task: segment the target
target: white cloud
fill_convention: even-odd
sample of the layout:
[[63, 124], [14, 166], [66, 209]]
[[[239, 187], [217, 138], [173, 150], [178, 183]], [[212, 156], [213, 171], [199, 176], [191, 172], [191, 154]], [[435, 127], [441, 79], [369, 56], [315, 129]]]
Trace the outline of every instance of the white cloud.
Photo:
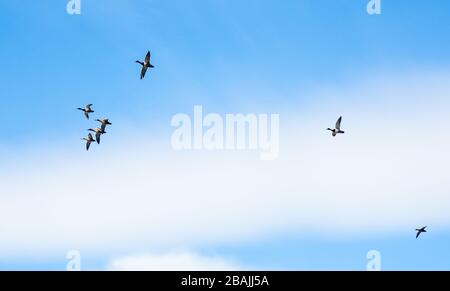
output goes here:
[[[276, 233], [284, 232], [340, 238], [370, 234], [379, 235], [411, 231], [418, 225], [432, 225], [434, 229], [450, 227], [450, 182], [447, 171], [450, 160], [450, 137], [447, 133], [450, 122], [448, 96], [450, 85], [442, 81], [448, 74], [436, 78], [400, 79], [384, 83], [364, 84], [345, 89], [331, 91], [318, 103], [308, 109], [300, 108], [298, 115], [281, 114], [280, 158], [273, 162], [261, 162], [257, 153], [173, 152], [170, 148], [170, 133], [164, 143], [155, 143], [153, 138], [137, 138], [144, 134], [119, 133], [119, 126], [105, 137], [101, 146], [96, 145], [87, 154], [77, 138], [63, 150], [54, 145], [48, 150], [10, 151], [0, 168], [0, 234], [0, 254], [6, 255], [16, 252], [39, 253], [71, 249], [101, 252], [161, 249], [165, 251], [180, 247], [193, 248], [216, 243], [237, 243]], [[323, 129], [332, 125], [340, 113], [344, 116], [343, 125], [346, 135], [333, 138]], [[370, 102], [357, 101], [361, 95]]]
[[243, 270], [234, 263], [221, 257], [208, 257], [189, 252], [171, 252], [173, 253], [157, 254], [152, 254], [131, 256], [113, 259], [108, 266], [106, 270], [121, 271], [230, 271]]

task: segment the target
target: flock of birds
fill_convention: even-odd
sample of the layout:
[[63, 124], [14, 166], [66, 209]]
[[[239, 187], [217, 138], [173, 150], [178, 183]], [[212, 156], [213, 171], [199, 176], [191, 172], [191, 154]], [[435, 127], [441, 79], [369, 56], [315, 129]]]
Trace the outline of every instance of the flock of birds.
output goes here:
[[[100, 127], [93, 129], [91, 128], [87, 130], [95, 133], [95, 140], [90, 132], [87, 137], [82, 138], [86, 143], [86, 149], [88, 152], [92, 143], [96, 141], [100, 145], [101, 136], [107, 132], [105, 130], [108, 125], [113, 125], [106, 117], [105, 119], [96, 119], [95, 121], [100, 122]], [[146, 73], [149, 68], [154, 68], [154, 66], [150, 63], [151, 55], [150, 51], [148, 51], [143, 61], [135, 61], [142, 66], [140, 76], [141, 81], [145, 77]], [[85, 118], [89, 120], [91, 113], [94, 113], [94, 110], [92, 108], [93, 104], [88, 104], [83, 108], [76, 108], [84, 113]]]
[[[92, 142], [96, 142], [100, 145], [101, 136], [107, 132], [105, 130], [108, 125], [112, 125], [108, 119], [96, 119], [96, 121], [100, 122], [100, 127], [95, 129], [90, 128], [88, 130], [95, 133], [95, 140], [90, 132], [87, 137], [81, 139], [86, 142], [86, 150], [88, 151]], [[150, 61], [151, 61], [151, 55], [150, 51], [148, 51], [143, 61], [136, 60], [136, 63], [140, 64], [141, 68], [140, 79], [144, 79], [146, 73], [149, 68], [154, 68]], [[331, 132], [332, 136], [335, 137], [339, 134], [343, 134], [346, 132], [341, 129], [342, 117], [341, 115], [337, 120], [334, 128], [327, 128], [327, 130]], [[77, 109], [83, 111], [85, 117], [89, 120], [89, 114], [94, 113], [94, 111], [92, 108], [93, 104], [89, 104], [82, 108]], [[416, 230], [416, 239], [423, 233], [427, 232], [426, 230], [426, 226]]]
[[[99, 122], [100, 123], [100, 127], [94, 129], [90, 128], [87, 130], [95, 133], [95, 140], [93, 137], [91, 133], [89, 133], [87, 137], [83, 138], [81, 139], [85, 141], [86, 141], [86, 150], [88, 151], [90, 147], [91, 143], [96, 141], [99, 145], [101, 140], [101, 136], [107, 132], [105, 130], [107, 125], [112, 125], [112, 123], [106, 118], [102, 119], [96, 119], [95, 121]], [[94, 111], [92, 108], [93, 104], [89, 104], [82, 108], [77, 108], [78, 110], [83, 111], [84, 116], [89, 120], [89, 114], [94, 113]]]
[[[338, 118], [338, 119], [336, 122], [335, 127], [334, 129], [330, 128], [327, 128], [328, 131], [331, 131], [333, 137], [334, 137], [338, 134], [342, 134], [346, 133], [342, 130], [341, 129], [342, 116]], [[416, 229], [416, 240], [422, 233], [426, 233], [427, 232], [426, 228], [428, 227], [426, 226], [423, 227], [418, 229]]]

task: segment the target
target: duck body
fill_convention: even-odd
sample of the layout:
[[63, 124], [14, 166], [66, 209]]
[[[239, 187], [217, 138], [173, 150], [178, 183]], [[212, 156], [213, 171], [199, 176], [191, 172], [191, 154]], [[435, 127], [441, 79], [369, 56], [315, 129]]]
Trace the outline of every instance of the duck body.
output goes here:
[[328, 128], [327, 130], [328, 130], [332, 132], [332, 136], [336, 136], [338, 134], [344, 134], [345, 132], [345, 131], [333, 129]]
[[342, 116], [340, 117], [339, 117], [336, 123], [336, 125], [334, 129], [328, 128], [326, 129], [332, 132], [332, 136], [334, 137], [338, 134], [343, 134], [346, 132], [342, 130], [341, 129]]
[[87, 105], [83, 108], [76, 108], [79, 110], [84, 112], [84, 117], [85, 115], [86, 119], [89, 119], [89, 115], [90, 113], [94, 113], [94, 109], [93, 111], [92, 108], [91, 108], [93, 104], [89, 104]]
[[87, 129], [90, 131], [95, 133], [95, 139], [99, 145], [101, 140], [101, 135], [105, 134], [107, 132], [102, 128], [98, 128], [94, 129]]
[[111, 125], [113, 124], [108, 120], [110, 119], [97, 119], [95, 120], [101, 123], [101, 128], [100, 128], [103, 132], [106, 128], [106, 126]]
[[428, 227], [426, 226], [419, 229], [416, 229], [417, 234], [416, 235], [416, 240], [422, 233], [426, 233], [427, 232], [426, 228]]
[[87, 138], [82, 138], [82, 140], [86, 141], [86, 150], [88, 151], [90, 147], [91, 143], [95, 141], [92, 136], [93, 135], [89, 133]]
[[148, 51], [144, 60], [144, 62], [137, 60], [136, 63], [140, 64], [142, 67], [140, 77], [141, 81], [144, 78], [148, 68], [154, 68], [154, 67], [150, 62], [151, 58], [151, 54], [150, 51]]

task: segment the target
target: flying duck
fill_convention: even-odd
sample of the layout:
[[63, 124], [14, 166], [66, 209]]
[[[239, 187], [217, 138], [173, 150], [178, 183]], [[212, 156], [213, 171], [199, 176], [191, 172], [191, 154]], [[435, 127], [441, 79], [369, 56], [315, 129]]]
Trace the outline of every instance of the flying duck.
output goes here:
[[105, 130], [107, 125], [112, 125], [112, 123], [110, 123], [109, 119], [97, 119], [94, 121], [97, 121], [101, 123], [101, 130], [103, 131]]
[[417, 234], [416, 235], [416, 240], [420, 235], [422, 233], [428, 232], [426, 230], [427, 226], [423, 227], [419, 229], [416, 229]]
[[88, 119], [89, 119], [89, 114], [94, 112], [91, 107], [92, 107], [93, 104], [89, 104], [84, 107], [86, 108], [78, 108], [76, 109], [80, 110], [84, 112], [84, 116]]
[[337, 120], [335, 127], [335, 129], [327, 128], [327, 130], [331, 131], [333, 136], [336, 136], [338, 134], [344, 134], [345, 132], [341, 130], [341, 126], [342, 116]]
[[148, 51], [145, 58], [144, 62], [138, 61], [135, 62], [139, 64], [142, 66], [140, 78], [142, 80], [145, 76], [146, 72], [148, 68], [154, 68], [154, 66], [150, 63], [151, 55], [150, 51]]
[[95, 129], [87, 129], [90, 131], [95, 132], [95, 135], [97, 143], [100, 144], [100, 139], [101, 135], [107, 133], [103, 130], [105, 129], [97, 128]]
[[92, 136], [91, 133], [89, 133], [87, 138], [83, 138], [81, 139], [86, 141], [86, 150], [88, 151], [90, 147], [91, 143], [95, 141]]

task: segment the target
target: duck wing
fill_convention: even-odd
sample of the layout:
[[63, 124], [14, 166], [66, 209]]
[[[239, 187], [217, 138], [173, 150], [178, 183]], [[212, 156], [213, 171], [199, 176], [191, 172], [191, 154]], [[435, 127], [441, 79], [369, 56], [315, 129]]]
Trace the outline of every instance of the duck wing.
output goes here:
[[145, 76], [147, 70], [147, 66], [143, 66], [141, 70], [140, 80], [141, 79], [142, 80]]
[[340, 116], [336, 123], [336, 128], [339, 132], [340, 131], [341, 123], [342, 119], [342, 115], [341, 118]]
[[86, 145], [86, 150], [88, 151], [90, 147], [91, 143], [91, 140], [87, 140]]
[[145, 58], [144, 63], [146, 65], [148, 65], [150, 63], [151, 55], [150, 51], [148, 51]]
[[93, 140], [92, 134], [90, 132], [88, 135], [88, 138], [85, 138], [86, 142], [86, 150], [88, 151], [90, 147], [91, 143]]
[[101, 132], [97, 132], [96, 135], [96, 140], [98, 144], [100, 144]]

